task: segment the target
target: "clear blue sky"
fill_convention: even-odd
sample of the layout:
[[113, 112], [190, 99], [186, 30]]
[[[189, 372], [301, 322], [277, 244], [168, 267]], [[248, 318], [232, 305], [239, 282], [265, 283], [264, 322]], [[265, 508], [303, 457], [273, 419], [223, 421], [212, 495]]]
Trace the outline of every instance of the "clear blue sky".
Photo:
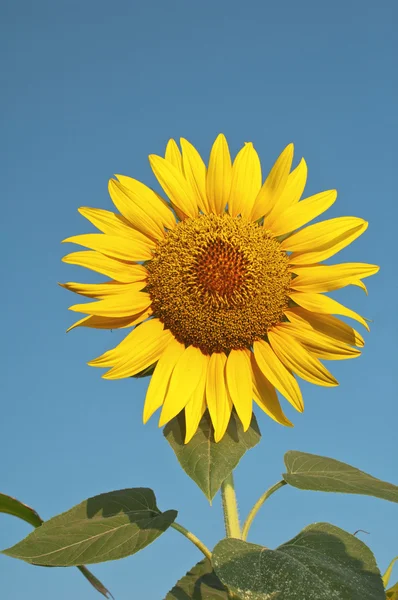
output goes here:
[[[329, 389], [303, 384], [307, 409], [302, 416], [284, 407], [297, 426], [292, 430], [281, 428], [262, 414], [258, 415], [263, 437], [261, 445], [246, 456], [235, 474], [242, 516], [262, 492], [280, 478], [285, 450], [296, 449], [335, 457], [398, 484], [396, 453], [397, 387], [395, 286], [396, 194], [397, 79], [395, 75], [397, 4], [392, 0], [377, 3], [366, 0], [279, 2], [222, 0], [133, 2], [3, 0], [0, 6], [1, 81], [2, 271], [2, 352], [0, 448], [0, 488], [34, 507], [46, 519], [97, 493], [125, 487], [148, 486], [155, 490], [161, 509], [178, 508], [180, 522], [199, 534], [210, 547], [223, 536], [219, 496], [211, 509], [203, 495], [180, 470], [154, 419], [144, 428], [140, 419], [147, 380], [108, 382], [85, 363], [118, 341], [119, 333], [81, 329], [65, 334], [74, 317], [67, 309], [74, 301], [73, 295], [57, 286], [57, 281], [93, 280], [84, 270], [62, 264], [60, 258], [70, 249], [59, 244], [63, 238], [90, 230], [76, 209], [82, 205], [111, 209], [106, 180], [114, 173], [123, 173], [154, 184], [146, 155], [163, 152], [168, 137], [188, 137], [206, 157], [217, 132], [225, 132], [234, 152], [246, 141], [254, 142], [266, 171], [286, 143], [295, 142], [297, 159], [304, 155], [309, 166], [308, 194], [336, 187], [340, 196], [328, 216], [357, 215], [370, 221], [368, 232], [338, 258], [381, 264], [380, 274], [369, 280], [369, 298], [355, 288], [338, 293], [338, 299], [374, 321], [361, 359], [330, 364], [342, 386]], [[362, 539], [373, 548], [382, 570], [397, 552], [396, 505], [371, 498], [313, 493], [284, 488], [264, 507], [254, 527], [251, 541], [273, 547], [288, 539], [312, 521], [328, 521], [351, 532], [364, 528]], [[142, 553], [117, 562], [92, 567], [118, 600], [134, 598], [160, 600], [182, 574], [201, 558], [197, 550], [175, 531], [170, 531]], [[6, 600], [100, 598], [76, 570], [36, 568], [0, 555], [1, 591]], [[1, 514], [0, 547], [7, 547], [26, 535], [31, 527]]]

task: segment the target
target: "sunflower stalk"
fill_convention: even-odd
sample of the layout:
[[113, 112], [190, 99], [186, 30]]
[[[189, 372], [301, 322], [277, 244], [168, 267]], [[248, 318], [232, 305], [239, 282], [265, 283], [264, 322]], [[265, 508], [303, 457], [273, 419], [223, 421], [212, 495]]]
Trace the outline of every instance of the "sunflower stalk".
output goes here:
[[241, 531], [239, 519], [237, 500], [235, 491], [233, 473], [231, 472], [224, 481], [221, 487], [222, 501], [224, 517], [226, 536], [241, 539]]

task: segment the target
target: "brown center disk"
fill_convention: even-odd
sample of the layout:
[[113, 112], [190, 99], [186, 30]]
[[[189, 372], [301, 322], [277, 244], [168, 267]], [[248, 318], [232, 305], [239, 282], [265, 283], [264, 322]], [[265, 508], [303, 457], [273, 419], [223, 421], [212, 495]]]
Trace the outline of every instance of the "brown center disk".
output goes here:
[[288, 295], [291, 278], [288, 268], [288, 257], [268, 231], [255, 223], [226, 215], [203, 215], [179, 223], [158, 246], [151, 261], [146, 265], [149, 275], [147, 288], [152, 300], [153, 312], [182, 344], [197, 346], [206, 354], [250, 347], [254, 341], [263, 338], [269, 327], [281, 321], [288, 304]]

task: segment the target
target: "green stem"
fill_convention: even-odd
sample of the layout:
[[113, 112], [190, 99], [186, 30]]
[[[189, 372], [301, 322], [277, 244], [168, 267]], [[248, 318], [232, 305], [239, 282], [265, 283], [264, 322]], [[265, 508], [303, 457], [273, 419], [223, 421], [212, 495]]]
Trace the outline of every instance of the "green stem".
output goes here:
[[222, 501], [226, 533], [227, 537], [231, 537], [241, 539], [241, 531], [240, 527], [237, 502], [232, 471], [229, 476], [223, 482], [221, 487]]
[[210, 551], [201, 540], [183, 526], [175, 522], [171, 524], [171, 527], [178, 531], [194, 544], [204, 555], [204, 556], [210, 560], [212, 555]]
[[273, 486], [266, 491], [259, 499], [255, 504], [251, 510], [244, 524], [242, 534], [242, 539], [245, 540], [247, 539], [247, 536], [252, 523], [257, 513], [263, 504], [272, 494], [285, 485], [287, 485], [286, 481], [282, 480]]

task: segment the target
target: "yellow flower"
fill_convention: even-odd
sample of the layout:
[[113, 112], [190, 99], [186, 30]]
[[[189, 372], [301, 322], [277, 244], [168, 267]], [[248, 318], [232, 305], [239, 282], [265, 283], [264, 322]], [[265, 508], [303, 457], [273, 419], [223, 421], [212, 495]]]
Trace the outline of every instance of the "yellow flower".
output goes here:
[[64, 240], [90, 249], [66, 255], [63, 262], [86, 267], [111, 278], [107, 283], [92, 284], [66, 283], [63, 287], [96, 301], [71, 306], [71, 310], [89, 315], [72, 325], [106, 329], [134, 327], [121, 343], [89, 363], [93, 366], [111, 368], [102, 376], [108, 380], [130, 377], [156, 364], [147, 390], [143, 418], [145, 422], [161, 407], [160, 427], [185, 410], [186, 442], [191, 439], [207, 407], [213, 424], [216, 442], [223, 437], [234, 406], [245, 430], [250, 426], [253, 400], [272, 418], [283, 425], [292, 425], [282, 411], [276, 389], [299, 411], [303, 411], [303, 400], [295, 375], [320, 386], [336, 386], [337, 381], [319, 359], [338, 360], [357, 357], [365, 342], [357, 331], [333, 315], [342, 315], [356, 320], [368, 329], [365, 319], [323, 293], [351, 285], [366, 289], [361, 279], [378, 272], [378, 267], [362, 263], [320, 264], [354, 241], [367, 229], [367, 222], [357, 217], [341, 217], [302, 227], [328, 209], [336, 201], [337, 191], [331, 190], [300, 200], [306, 183], [307, 169], [304, 158], [292, 172], [293, 145], [286, 146], [263, 184], [259, 158], [252, 144], [244, 144], [232, 164], [226, 138], [219, 134], [212, 148], [207, 169], [196, 149], [185, 139], [181, 140], [182, 153], [173, 139], [168, 142], [165, 157], [149, 156], [151, 167], [169, 202], [137, 180], [119, 175], [109, 181], [109, 193], [120, 214], [92, 208], [81, 208], [80, 212], [101, 232], [75, 236]]

